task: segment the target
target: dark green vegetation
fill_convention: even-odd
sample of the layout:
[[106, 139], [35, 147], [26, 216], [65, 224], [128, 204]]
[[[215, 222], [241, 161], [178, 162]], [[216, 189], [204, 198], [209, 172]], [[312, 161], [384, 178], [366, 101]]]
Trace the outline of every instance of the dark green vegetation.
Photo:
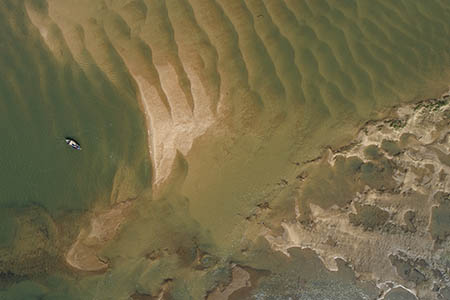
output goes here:
[[389, 213], [375, 206], [354, 204], [356, 209], [357, 214], [350, 213], [349, 218], [349, 222], [356, 226], [360, 226], [367, 230], [372, 230], [377, 229], [386, 223], [389, 217]]
[[[328, 208], [334, 205], [344, 207], [351, 203], [354, 197], [356, 192], [362, 192], [365, 186], [382, 191], [391, 190], [395, 185], [392, 176], [394, 171], [391, 161], [387, 159], [377, 146], [373, 145], [364, 148], [364, 155], [371, 159], [364, 163], [360, 158], [353, 156], [346, 158], [343, 156], [338, 156], [333, 167], [330, 167], [328, 163], [324, 162], [311, 173], [306, 180], [303, 187], [303, 192], [299, 200], [299, 204], [301, 208], [301, 221], [309, 220], [309, 211], [308, 207], [309, 203], [316, 204], [323, 208]], [[374, 228], [384, 223], [387, 218], [387, 213], [376, 208], [356, 206], [358, 214], [351, 217], [352, 222], [356, 225], [362, 225], [366, 228]], [[363, 221], [369, 223], [362, 223], [358, 215], [363, 213], [365, 220], [373, 215], [374, 221]]]
[[450, 235], [450, 193], [445, 193], [440, 192], [435, 195], [435, 198], [438, 200], [439, 206], [432, 209], [431, 232], [434, 238], [439, 240], [443, 240]]
[[[328, 271], [317, 257], [315, 253], [310, 250], [302, 250], [298, 248], [289, 249], [290, 258], [283, 254], [272, 251], [266, 241], [261, 239], [256, 242], [249, 251], [250, 255], [237, 257], [236, 260], [239, 264], [249, 267], [253, 270], [259, 270], [259, 276], [254, 286], [247, 289], [244, 294], [235, 293], [242, 297], [230, 298], [231, 300], [244, 299], [297, 299], [302, 300], [325, 299], [348, 299], [361, 300], [365, 297], [375, 297], [378, 292], [375, 286], [370, 283], [362, 283], [357, 281], [353, 272], [345, 262], [338, 259], [337, 262], [339, 270], [335, 272]], [[265, 273], [261, 270], [270, 270]], [[252, 275], [256, 277], [255, 271]]]
[[381, 143], [381, 148], [385, 151], [391, 156], [393, 156], [398, 155], [401, 151], [401, 149], [396, 142], [388, 140], [383, 140], [382, 145]]

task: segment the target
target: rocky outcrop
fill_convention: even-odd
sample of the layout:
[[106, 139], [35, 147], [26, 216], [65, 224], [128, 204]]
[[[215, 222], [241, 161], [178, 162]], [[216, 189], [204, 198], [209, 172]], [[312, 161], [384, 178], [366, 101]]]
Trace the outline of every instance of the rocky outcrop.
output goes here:
[[449, 95], [396, 108], [388, 119], [368, 122], [349, 145], [338, 150], [327, 150], [322, 159], [306, 165], [303, 171], [310, 175], [298, 187], [297, 222], [283, 222], [284, 233], [280, 236], [272, 234], [266, 235], [273, 248], [285, 252], [292, 247], [312, 248], [330, 269], [337, 270], [335, 258], [341, 258], [348, 262], [361, 279], [375, 280], [384, 292], [380, 296], [381, 300], [393, 286], [402, 286], [421, 299], [438, 299], [440, 289], [450, 285], [447, 273], [450, 225], [448, 197], [450, 188], [448, 157], [450, 153], [450, 114]]

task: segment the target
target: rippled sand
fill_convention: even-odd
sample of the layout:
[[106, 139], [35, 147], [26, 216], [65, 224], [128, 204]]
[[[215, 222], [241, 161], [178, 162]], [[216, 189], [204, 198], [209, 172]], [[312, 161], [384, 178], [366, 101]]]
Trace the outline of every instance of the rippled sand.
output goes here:
[[[11, 38], [0, 46], [12, 59], [2, 59], [0, 97], [18, 100], [14, 102], [0, 101], [0, 108], [11, 111], [0, 124], [7, 129], [22, 110], [20, 122], [49, 118], [42, 107], [54, 112], [49, 115], [60, 118], [56, 112], [69, 110], [76, 115], [71, 122], [85, 138], [82, 164], [76, 170], [77, 194], [72, 200], [80, 199], [85, 184], [88, 188], [86, 204], [74, 207], [61, 201], [56, 215], [49, 207], [53, 200], [50, 193], [45, 193], [46, 201], [37, 200], [39, 208], [14, 213], [19, 217], [7, 221], [20, 232], [55, 232], [35, 236], [42, 251], [34, 254], [31, 237], [27, 247], [17, 243], [17, 234], [7, 233], [4, 240], [16, 245], [0, 265], [0, 274], [5, 274], [5, 297], [27, 297], [25, 293], [78, 299], [240, 299], [264, 297], [271, 299], [318, 299], [332, 295], [337, 299], [362, 299], [362, 294], [376, 299], [379, 291], [374, 280], [358, 281], [351, 268], [342, 261], [335, 261], [337, 272], [328, 271], [314, 252], [292, 248], [290, 257], [272, 250], [262, 236], [281, 236], [284, 230], [281, 223], [296, 219], [297, 184], [298, 167], [318, 157], [325, 147], [338, 148], [349, 143], [365, 121], [384, 117], [392, 106], [440, 95], [449, 84], [450, 6], [446, 1], [334, 1], [142, 0], [38, 0], [8, 0], [1, 4], [2, 31]], [[322, 206], [345, 200], [355, 191], [350, 187], [342, 193], [316, 199]], [[31, 259], [38, 268], [41, 260], [52, 267], [42, 272], [26, 269]], [[30, 93], [21, 85], [28, 80], [38, 82]], [[30, 105], [34, 93], [40, 93], [42, 105]], [[100, 140], [99, 150], [89, 157], [89, 146]], [[63, 119], [48, 125], [56, 135]], [[39, 226], [29, 221], [34, 215], [43, 220]], [[95, 167], [88, 177], [84, 172], [90, 167]], [[88, 184], [105, 177], [104, 183]], [[104, 126], [109, 123], [116, 129], [110, 131]], [[335, 291], [327, 289], [330, 284], [337, 287]], [[21, 263], [19, 257], [31, 258]]]

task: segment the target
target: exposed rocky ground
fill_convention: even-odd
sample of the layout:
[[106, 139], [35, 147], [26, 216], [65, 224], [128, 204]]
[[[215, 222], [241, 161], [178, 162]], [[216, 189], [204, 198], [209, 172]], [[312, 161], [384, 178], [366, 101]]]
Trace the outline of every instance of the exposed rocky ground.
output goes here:
[[[295, 201], [295, 205], [280, 205], [276, 200], [257, 204], [253, 213], [245, 217], [248, 227], [247, 236], [263, 235], [265, 239], [249, 243], [226, 261], [198, 249], [189, 262], [197, 274], [208, 274], [224, 280], [211, 282], [211, 288], [205, 298], [209, 300], [226, 299], [325, 299], [450, 299], [450, 279], [448, 275], [450, 263], [450, 143], [450, 96], [446, 95], [439, 99], [428, 100], [394, 109], [389, 118], [366, 123], [351, 143], [338, 149], [327, 149], [321, 157], [302, 163], [295, 162], [298, 173], [275, 184], [280, 191], [289, 190], [283, 198]], [[66, 232], [38, 209], [25, 213], [19, 229], [23, 237], [33, 236], [41, 252], [22, 247], [19, 239], [15, 248], [22, 249], [21, 264], [11, 260], [7, 252], [1, 252], [3, 262], [12, 261], [14, 268], [4, 263], [0, 265], [3, 278], [13, 282], [36, 273], [35, 266], [45, 273], [52, 271], [41, 268], [47, 261], [49, 266], [64, 260], [56, 250], [67, 247], [67, 241], [51, 253], [55, 241]], [[109, 262], [101, 259], [98, 254], [103, 244], [114, 238], [128, 212], [128, 194], [133, 194], [133, 188], [129, 193], [115, 197], [115, 206], [109, 211], [96, 215], [82, 231], [64, 258], [73, 268], [91, 271], [106, 271]], [[130, 299], [177, 299], [173, 292], [176, 281], [167, 275], [162, 281], [159, 289], [152, 293], [140, 290], [130, 295]], [[145, 258], [151, 264], [171, 255], [190, 255], [179, 251], [172, 253], [164, 250], [150, 252]], [[295, 207], [292, 219], [286, 207]], [[77, 238], [72, 231], [70, 240]], [[44, 262], [42, 253], [49, 257]], [[34, 222], [38, 215], [41, 222]], [[17, 269], [26, 265], [28, 269]]]
[[283, 222], [284, 234], [270, 234], [265, 235], [273, 248], [285, 252], [291, 247], [309, 248], [317, 253], [329, 270], [338, 270], [336, 258], [340, 258], [349, 264], [359, 279], [376, 282], [381, 291], [377, 299], [396, 299], [400, 297], [426, 299], [448, 299], [450, 254], [450, 178], [450, 115], [449, 94], [441, 98], [428, 100], [394, 109], [390, 118], [368, 122], [350, 144], [340, 149], [330, 149], [320, 158], [301, 167], [296, 207], [297, 220]]

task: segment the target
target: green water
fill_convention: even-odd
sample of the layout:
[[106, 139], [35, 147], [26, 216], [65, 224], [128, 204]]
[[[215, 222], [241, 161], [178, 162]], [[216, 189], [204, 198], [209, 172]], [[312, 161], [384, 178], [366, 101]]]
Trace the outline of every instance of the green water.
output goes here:
[[[113, 177], [119, 165], [124, 164], [135, 167], [138, 173], [140, 164], [144, 162], [146, 147], [146, 141], [143, 117], [132, 94], [125, 92], [119, 93], [99, 70], [92, 66], [92, 73], [96, 75], [94, 84], [86, 75], [68, 56], [62, 64], [55, 60], [22, 15], [22, 10], [1, 11], [0, 79], [0, 168], [0, 202], [2, 207], [21, 207], [33, 204], [41, 206], [52, 213], [56, 213], [60, 210], [87, 210], [97, 198], [107, 197], [112, 184]], [[64, 136], [71, 136], [81, 143], [83, 151], [75, 151], [66, 145]], [[138, 174], [142, 183], [148, 180], [148, 171]], [[7, 23], [8, 17], [16, 22], [14, 28]]]
[[[20, 1], [10, 1], [0, 5], [0, 106], [0, 205], [1, 209], [0, 230], [0, 279], [2, 288], [5, 282], [48, 271], [47, 267], [58, 264], [60, 255], [77, 233], [80, 220], [77, 216], [81, 216], [95, 205], [105, 205], [109, 203], [115, 174], [125, 167], [134, 170], [129, 179], [138, 189], [146, 186], [151, 181], [144, 120], [132, 90], [119, 92], [93, 64], [87, 72], [82, 71], [69, 54], [57, 61], [24, 14], [24, 10]], [[65, 142], [64, 136], [71, 136], [81, 143], [83, 150], [77, 151], [69, 147]]]
[[[135, 291], [157, 294], [161, 283], [168, 278], [173, 279], [173, 299], [199, 299], [219, 281], [226, 282], [231, 261], [281, 273], [280, 264], [287, 267], [293, 263], [279, 253], [269, 253], [268, 246], [248, 246], [250, 258], [240, 254], [244, 242], [240, 239], [248, 223], [245, 218], [253, 213], [255, 205], [265, 201], [281, 200], [273, 207], [292, 216], [294, 207], [284, 205], [294, 191], [281, 192], [280, 177], [292, 175], [295, 159], [311, 159], [324, 145], [341, 142], [355, 132], [355, 128], [380, 109], [440, 91], [449, 81], [449, 59], [450, 5], [445, 1], [250, 1], [246, 2], [206, 1], [157, 1], [127, 1], [125, 13], [121, 9], [125, 1], [105, 1], [112, 12], [107, 16], [116, 21], [115, 9], [127, 20], [150, 8], [148, 21], [122, 27], [149, 44], [152, 53], [165, 55], [182, 69], [177, 47], [183, 49], [184, 43], [178, 43], [180, 27], [195, 28], [204, 43], [213, 49], [204, 50], [201, 43], [191, 46], [213, 62], [213, 75], [204, 82], [206, 87], [212, 81], [225, 95], [220, 101], [232, 108], [232, 117], [224, 122], [235, 130], [235, 136], [218, 136], [210, 132], [194, 145], [175, 179], [177, 188], [156, 201], [149, 201], [150, 196], [138, 198], [135, 217], [126, 224], [117, 238], [101, 251], [115, 263], [106, 273], [75, 275], [60, 265], [63, 246], [71, 243], [78, 233], [77, 217], [97, 205], [108, 203], [116, 174], [124, 167], [132, 171], [132, 181], [139, 191], [149, 187], [152, 167], [148, 155], [144, 117], [140, 109], [136, 88], [126, 70], [116, 83], [97, 64], [80, 67], [69, 52], [61, 52], [61, 57], [56, 57], [31, 22], [21, 0], [10, 0], [0, 3], [0, 237], [0, 299], [126, 299]], [[274, 299], [281, 282], [295, 281], [301, 268], [292, 267], [292, 271], [266, 281], [263, 290]], [[102, 7], [101, 2], [89, 1], [91, 6], [75, 4], [76, 9], [95, 19], [102, 25], [103, 14], [97, 14], [92, 7]], [[201, 269], [195, 259], [199, 250], [207, 252], [217, 264], [214, 268]], [[75, 151], [65, 144], [64, 136], [71, 136], [81, 143], [83, 151]], [[21, 259], [32, 252], [32, 243], [43, 252], [37, 256], [39, 261]], [[299, 265], [311, 260], [311, 254], [298, 254], [295, 263]], [[338, 278], [320, 268], [323, 278], [322, 285]], [[162, 257], [153, 263], [144, 257], [154, 250]], [[111, 69], [125, 68], [120, 58], [111, 62]], [[59, 246], [51, 244], [66, 231], [70, 233]], [[74, 5], [68, 1], [56, 1], [60, 7]], [[315, 258], [309, 269], [319, 268], [320, 262]], [[110, 58], [120, 57], [109, 49]], [[310, 295], [319, 295], [312, 286]], [[69, 14], [77, 22], [77, 14]]]

